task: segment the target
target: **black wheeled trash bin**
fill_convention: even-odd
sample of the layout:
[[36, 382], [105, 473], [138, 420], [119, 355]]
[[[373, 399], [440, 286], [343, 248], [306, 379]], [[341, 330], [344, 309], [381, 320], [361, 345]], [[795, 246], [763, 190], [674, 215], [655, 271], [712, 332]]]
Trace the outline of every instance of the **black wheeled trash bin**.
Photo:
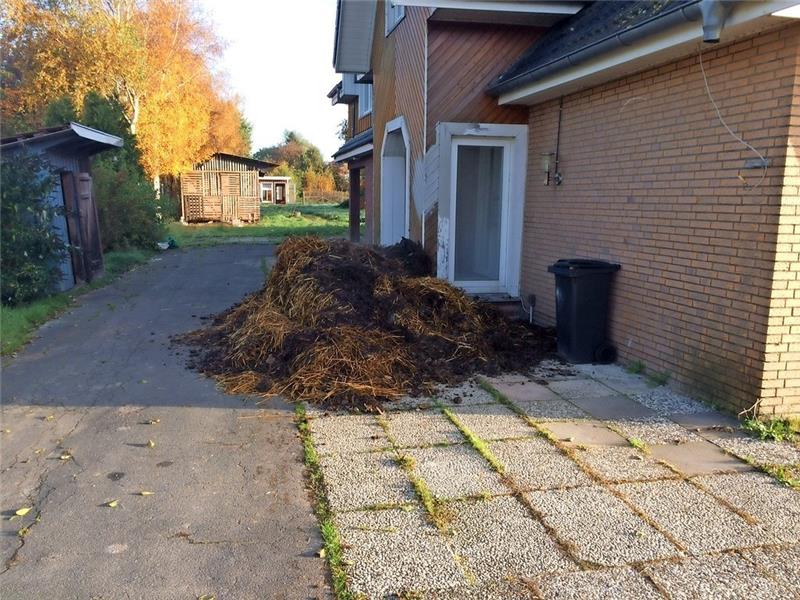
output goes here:
[[613, 274], [620, 269], [620, 265], [598, 260], [576, 259], [561, 259], [547, 269], [556, 276], [557, 349], [560, 356], [573, 363], [609, 363], [616, 359], [616, 350], [607, 343], [607, 321], [610, 285]]

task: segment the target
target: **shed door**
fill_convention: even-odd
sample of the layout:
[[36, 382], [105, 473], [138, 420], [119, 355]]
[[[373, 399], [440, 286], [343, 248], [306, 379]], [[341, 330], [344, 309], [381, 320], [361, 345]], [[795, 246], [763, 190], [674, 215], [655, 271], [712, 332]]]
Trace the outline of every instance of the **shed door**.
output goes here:
[[92, 179], [88, 173], [79, 173], [77, 182], [78, 202], [81, 224], [81, 232], [83, 241], [84, 259], [88, 272], [88, 280], [90, 281], [94, 275], [103, 269], [103, 261], [97, 209], [93, 194]]
[[70, 246], [70, 256], [74, 278], [76, 283], [87, 281], [87, 275], [83, 257], [80, 217], [74, 173], [70, 171], [61, 172], [61, 187], [64, 201], [65, 217], [67, 224], [68, 242]]

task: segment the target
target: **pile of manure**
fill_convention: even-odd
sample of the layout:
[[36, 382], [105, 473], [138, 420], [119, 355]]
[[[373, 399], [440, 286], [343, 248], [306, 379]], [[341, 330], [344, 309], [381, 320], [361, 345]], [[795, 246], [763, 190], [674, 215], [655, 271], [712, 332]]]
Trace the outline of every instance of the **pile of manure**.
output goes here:
[[443, 280], [430, 276], [430, 261], [420, 246], [407, 240], [386, 249], [374, 249], [341, 240], [327, 240], [314, 237], [289, 238], [277, 248], [277, 260], [263, 288], [211, 320], [207, 326], [177, 339], [193, 347], [190, 366], [216, 379], [228, 393], [274, 395], [336, 408], [375, 408], [384, 402], [406, 395], [433, 394], [438, 384], [456, 384], [478, 373], [488, 374], [529, 369], [554, 351], [554, 337], [551, 331], [508, 320], [490, 305], [473, 299]]

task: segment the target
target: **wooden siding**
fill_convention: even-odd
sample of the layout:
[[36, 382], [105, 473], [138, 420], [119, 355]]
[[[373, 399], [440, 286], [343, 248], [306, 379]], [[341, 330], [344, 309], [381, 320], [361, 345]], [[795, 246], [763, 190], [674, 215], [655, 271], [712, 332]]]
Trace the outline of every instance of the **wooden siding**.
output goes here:
[[369, 129], [372, 125], [372, 112], [362, 117], [358, 118], [358, 102], [356, 101], [348, 104], [348, 125], [347, 138], [349, 139]]
[[209, 159], [201, 164], [197, 165], [196, 171], [216, 171], [237, 172], [256, 171], [256, 167], [237, 160], [231, 157], [214, 155]]
[[260, 202], [258, 176], [257, 172], [193, 171], [181, 175], [181, 197], [183, 218], [188, 222], [216, 221], [229, 222], [245, 221], [256, 222], [260, 217]]
[[499, 106], [495, 98], [485, 92], [490, 82], [522, 54], [543, 33], [541, 28], [522, 26], [492, 26], [457, 23], [445, 23], [431, 22], [428, 34], [428, 123], [427, 143], [429, 148], [435, 141], [435, 126], [437, 122], [477, 122], [523, 124], [528, 122], [528, 107], [518, 106]]
[[415, 203], [415, 192], [423, 183], [422, 157], [424, 153], [424, 117], [425, 59], [427, 28], [427, 19], [431, 12], [428, 8], [406, 6], [405, 17], [389, 35], [385, 36], [384, 22], [385, 10], [384, 0], [377, 3], [372, 55], [374, 104], [373, 113], [373, 155], [376, 160], [373, 176], [373, 217], [367, 224], [366, 242], [378, 243], [380, 239], [380, 188], [381, 182], [380, 159], [386, 124], [398, 116], [404, 117], [410, 140], [409, 164], [410, 168], [410, 226], [412, 239], [420, 240], [421, 234], [421, 222]]

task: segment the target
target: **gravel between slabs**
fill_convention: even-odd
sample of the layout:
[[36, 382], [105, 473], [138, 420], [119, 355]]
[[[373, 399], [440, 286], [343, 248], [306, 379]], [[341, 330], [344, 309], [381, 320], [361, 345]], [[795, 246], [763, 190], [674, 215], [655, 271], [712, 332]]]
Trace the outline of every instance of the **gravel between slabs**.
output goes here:
[[608, 569], [592, 571], [583, 571], [571, 573], [543, 576], [535, 582], [544, 600], [617, 600], [621, 599], [632, 600], [663, 600], [663, 598], [649, 582], [641, 575], [630, 567]]
[[685, 481], [662, 481], [658, 482], [622, 484], [615, 487], [628, 498], [641, 510], [695, 554], [745, 547], [749, 547], [778, 542], [776, 538], [757, 525], [751, 525], [710, 496]]
[[770, 464], [787, 465], [800, 463], [800, 448], [789, 442], [783, 442], [762, 440], [742, 435], [720, 435], [714, 437], [712, 442], [732, 453], [743, 458], [747, 458], [759, 464]]
[[607, 423], [616, 427], [628, 438], [636, 438], [648, 444], [678, 444], [702, 441], [703, 438], [679, 425], [663, 417], [650, 417], [652, 418], [614, 420]]
[[524, 440], [513, 440], [493, 442], [488, 445], [492, 453], [504, 466], [506, 473], [512, 477], [521, 490], [537, 490], [590, 485], [592, 481], [574, 462], [562, 454], [543, 438], [531, 438]]
[[697, 477], [697, 481], [706, 487], [713, 493], [754, 517], [783, 542], [800, 543], [800, 491], [785, 486], [763, 473], [751, 472], [743, 473]]
[[479, 582], [499, 581], [515, 577], [525, 577], [530, 578], [545, 572], [575, 568], [574, 564], [565, 556], [543, 528], [514, 497], [498, 497], [491, 499], [451, 503], [447, 506], [453, 513], [451, 543], [456, 553]]
[[789, 597], [787, 588], [763, 574], [750, 562], [734, 554], [724, 554], [687, 559], [679, 563], [665, 563], [647, 567], [647, 571], [654, 580], [666, 590], [670, 597], [675, 600], [695, 600], [699, 598], [729, 599], [782, 598]]
[[463, 445], [414, 449], [403, 451], [415, 459], [415, 473], [423, 479], [434, 496], [441, 499], [459, 498], [484, 494], [498, 494], [509, 493], [508, 489], [502, 484], [497, 473], [490, 468], [486, 462], [471, 446]]
[[414, 499], [414, 492], [406, 475], [394, 459], [394, 453], [367, 453], [348, 455], [331, 455], [322, 457], [320, 461], [328, 499], [333, 510], [338, 511], [359, 509], [382, 504], [400, 504]]
[[398, 447], [415, 447], [438, 444], [451, 443], [461, 443], [465, 441], [463, 436], [454, 424], [438, 410], [429, 411], [412, 411], [388, 413], [386, 417], [389, 424], [389, 430]]
[[673, 414], [695, 414], [708, 412], [710, 408], [709, 406], [673, 391], [666, 387], [658, 387], [646, 391], [634, 394], [633, 398], [637, 401], [654, 410], [662, 415]]
[[679, 552], [666, 538], [636, 515], [619, 499], [602, 487], [590, 487], [529, 493], [525, 496], [542, 515], [544, 520], [563, 539], [573, 544], [577, 554], [581, 559], [605, 566], [617, 566], [636, 561], [652, 560], [677, 556]]
[[335, 520], [343, 546], [343, 555], [350, 590], [355, 594], [362, 594], [371, 599], [380, 599], [395, 594], [454, 588], [465, 585], [467, 581], [454, 559], [453, 554], [437, 530], [427, 523], [421, 510], [405, 511], [397, 509], [343, 513], [336, 516]]
[[777, 579], [793, 590], [796, 595], [800, 598], [800, 547], [761, 549], [742, 551], [743, 556], [761, 568], [765, 569]]

